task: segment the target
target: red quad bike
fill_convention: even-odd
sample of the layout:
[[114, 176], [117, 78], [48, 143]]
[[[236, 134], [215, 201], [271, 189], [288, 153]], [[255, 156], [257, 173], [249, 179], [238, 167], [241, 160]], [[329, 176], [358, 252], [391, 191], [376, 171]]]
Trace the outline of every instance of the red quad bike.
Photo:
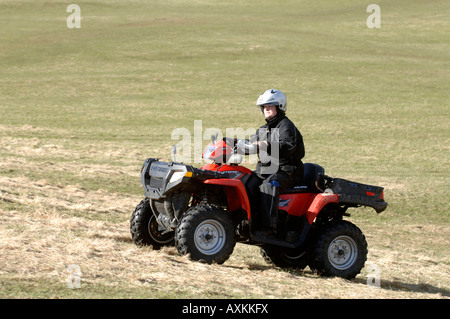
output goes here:
[[163, 162], [153, 158], [146, 159], [141, 171], [141, 181], [145, 191], [145, 199], [140, 202], [133, 213], [130, 222], [131, 236], [136, 245], [152, 245], [154, 249], [174, 244], [181, 255], [189, 254], [191, 259], [211, 263], [224, 263], [231, 255], [237, 242], [260, 246], [261, 254], [266, 261], [280, 267], [293, 267], [302, 269], [308, 266], [320, 275], [354, 278], [364, 266], [368, 251], [365, 237], [359, 228], [349, 221], [343, 220], [343, 216], [350, 216], [346, 212], [349, 207], [367, 206], [374, 208], [377, 213], [384, 211], [388, 205], [383, 198], [383, 188], [326, 176], [322, 167], [316, 164], [304, 163], [304, 181], [280, 195], [277, 216], [272, 216], [276, 226], [275, 235], [270, 237], [257, 236], [252, 226], [252, 213], [245, 185], [252, 173], [249, 169], [239, 165], [243, 157], [223, 140], [214, 140], [204, 151], [203, 158], [214, 162], [199, 168], [177, 162]]

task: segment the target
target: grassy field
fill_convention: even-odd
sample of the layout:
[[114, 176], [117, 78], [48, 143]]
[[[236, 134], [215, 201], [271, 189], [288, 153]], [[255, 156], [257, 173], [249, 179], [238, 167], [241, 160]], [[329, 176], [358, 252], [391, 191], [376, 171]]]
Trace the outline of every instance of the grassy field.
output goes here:
[[[376, 1], [381, 9], [381, 28], [366, 27], [368, 1], [208, 1], [178, 0], [54, 1], [0, 0], [0, 298], [450, 298], [450, 224], [449, 207], [450, 155], [449, 108], [450, 76], [450, 3], [446, 1]], [[309, 271], [285, 270], [264, 264], [257, 248], [238, 244], [232, 257], [223, 265], [204, 265], [179, 256], [173, 247], [158, 251], [134, 246], [129, 236], [129, 217], [143, 196], [138, 173], [146, 157], [169, 159], [172, 131], [183, 126], [193, 132], [194, 120], [202, 120], [203, 128], [257, 128], [264, 120], [255, 103], [259, 94], [270, 87], [283, 90], [288, 98], [288, 115], [303, 133], [306, 149], [305, 161], [322, 164], [328, 175], [383, 186], [388, 209], [380, 215], [364, 208], [351, 211], [351, 220], [364, 231], [369, 245], [368, 265], [377, 265], [381, 272], [381, 288], [367, 286], [367, 270], [353, 280], [319, 277]], [[69, 29], [66, 24], [68, 4], [75, 2], [81, 7], [81, 28]], [[66, 280], [72, 276], [70, 265], [79, 265], [81, 289], [69, 289]]]

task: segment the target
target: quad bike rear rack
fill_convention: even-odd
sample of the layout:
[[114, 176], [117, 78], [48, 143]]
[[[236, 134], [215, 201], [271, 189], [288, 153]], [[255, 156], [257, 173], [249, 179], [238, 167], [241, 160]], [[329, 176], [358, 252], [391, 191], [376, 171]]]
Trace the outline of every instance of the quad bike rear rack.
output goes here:
[[382, 187], [359, 183], [340, 178], [332, 178], [322, 174], [319, 178], [322, 185], [324, 185], [324, 192], [327, 193], [327, 192], [337, 194], [339, 197], [339, 203], [347, 205], [350, 207], [355, 207], [364, 206], [373, 208], [378, 214], [384, 211], [387, 207], [388, 203], [384, 201], [384, 188]]

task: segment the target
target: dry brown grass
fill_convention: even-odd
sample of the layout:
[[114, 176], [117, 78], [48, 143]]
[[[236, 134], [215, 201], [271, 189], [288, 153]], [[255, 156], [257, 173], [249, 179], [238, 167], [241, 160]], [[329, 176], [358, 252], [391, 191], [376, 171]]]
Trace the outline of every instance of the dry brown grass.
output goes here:
[[[109, 176], [113, 179], [123, 175], [138, 179], [138, 173], [125, 149], [115, 148], [116, 155], [125, 157], [125, 165], [119, 166], [92, 163], [75, 160], [87, 156], [87, 150], [66, 149], [63, 144], [54, 143], [50, 146], [36, 137], [12, 138], [4, 136], [0, 141], [5, 153], [0, 159], [0, 167], [30, 173], [17, 176], [0, 176], [0, 297], [5, 298], [127, 298], [131, 297], [162, 298], [449, 298], [450, 290], [448, 249], [449, 227], [432, 223], [426, 225], [396, 222], [391, 224], [388, 217], [382, 222], [374, 222], [373, 218], [359, 218], [354, 222], [365, 232], [369, 245], [368, 264], [375, 264], [381, 269], [381, 289], [367, 286], [366, 270], [354, 280], [318, 277], [309, 270], [284, 270], [267, 265], [260, 256], [258, 247], [238, 244], [231, 258], [223, 265], [208, 265], [191, 261], [186, 257], [179, 256], [173, 246], [155, 252], [151, 247], [139, 248], [131, 242], [129, 232], [129, 218], [136, 204], [141, 200], [142, 196], [99, 189], [94, 190], [75, 184], [64, 184], [40, 177], [54, 174], [68, 174], [79, 180], [83, 176]], [[81, 268], [81, 289], [69, 289], [65, 281], [71, 274], [67, 267], [74, 264]], [[109, 157], [109, 145], [103, 145], [94, 156], [105, 159]], [[51, 164], [39, 162], [44, 154], [55, 159]], [[67, 159], [69, 152], [74, 161], [57, 161], [58, 157]], [[43, 171], [34, 178], [32, 172], [37, 169]]]
[[[147, 248], [138, 248], [129, 240], [128, 225], [129, 214], [140, 198], [101, 191], [88, 191], [72, 186], [58, 187], [42, 181], [34, 182], [26, 178], [8, 178], [0, 177], [0, 200], [4, 203], [14, 204], [12, 209], [1, 208], [0, 277], [9, 284], [0, 286], [0, 296], [5, 297], [71, 297], [73, 291], [66, 287], [65, 279], [70, 275], [67, 270], [70, 264], [80, 265], [82, 288], [77, 291], [79, 297], [97, 296], [96, 286], [105, 290], [104, 297], [110, 296], [112, 291], [119, 291], [112, 296], [126, 297], [132, 295], [160, 298], [194, 297], [207, 298], [221, 297], [233, 298], [449, 298], [448, 260], [446, 256], [436, 256], [425, 251], [416, 251], [413, 246], [392, 235], [398, 228], [387, 230], [382, 227], [363, 225], [371, 245], [369, 263], [376, 263], [381, 269], [381, 289], [367, 287], [364, 274], [351, 281], [335, 278], [320, 278], [308, 271], [281, 270], [265, 264], [256, 247], [238, 245], [230, 260], [223, 265], [208, 265], [190, 261], [187, 257], [178, 256], [175, 248], [167, 248], [157, 251]], [[447, 228], [434, 229], [429, 225], [421, 229], [410, 224], [405, 230], [418, 233], [449, 233]], [[36, 285], [12, 294], [11, 280], [19, 287], [31, 282]], [[110, 215], [115, 215], [115, 222], [107, 221]], [[50, 292], [58, 284], [60, 289]]]

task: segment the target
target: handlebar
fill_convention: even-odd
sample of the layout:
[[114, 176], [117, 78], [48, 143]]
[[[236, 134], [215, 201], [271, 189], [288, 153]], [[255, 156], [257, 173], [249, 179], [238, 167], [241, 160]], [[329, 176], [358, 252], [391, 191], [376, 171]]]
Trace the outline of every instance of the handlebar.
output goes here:
[[249, 155], [258, 153], [257, 152], [257, 145], [246, 139], [236, 139], [225, 137], [223, 139], [225, 143], [231, 147], [232, 147], [233, 151], [233, 153], [244, 155]]

